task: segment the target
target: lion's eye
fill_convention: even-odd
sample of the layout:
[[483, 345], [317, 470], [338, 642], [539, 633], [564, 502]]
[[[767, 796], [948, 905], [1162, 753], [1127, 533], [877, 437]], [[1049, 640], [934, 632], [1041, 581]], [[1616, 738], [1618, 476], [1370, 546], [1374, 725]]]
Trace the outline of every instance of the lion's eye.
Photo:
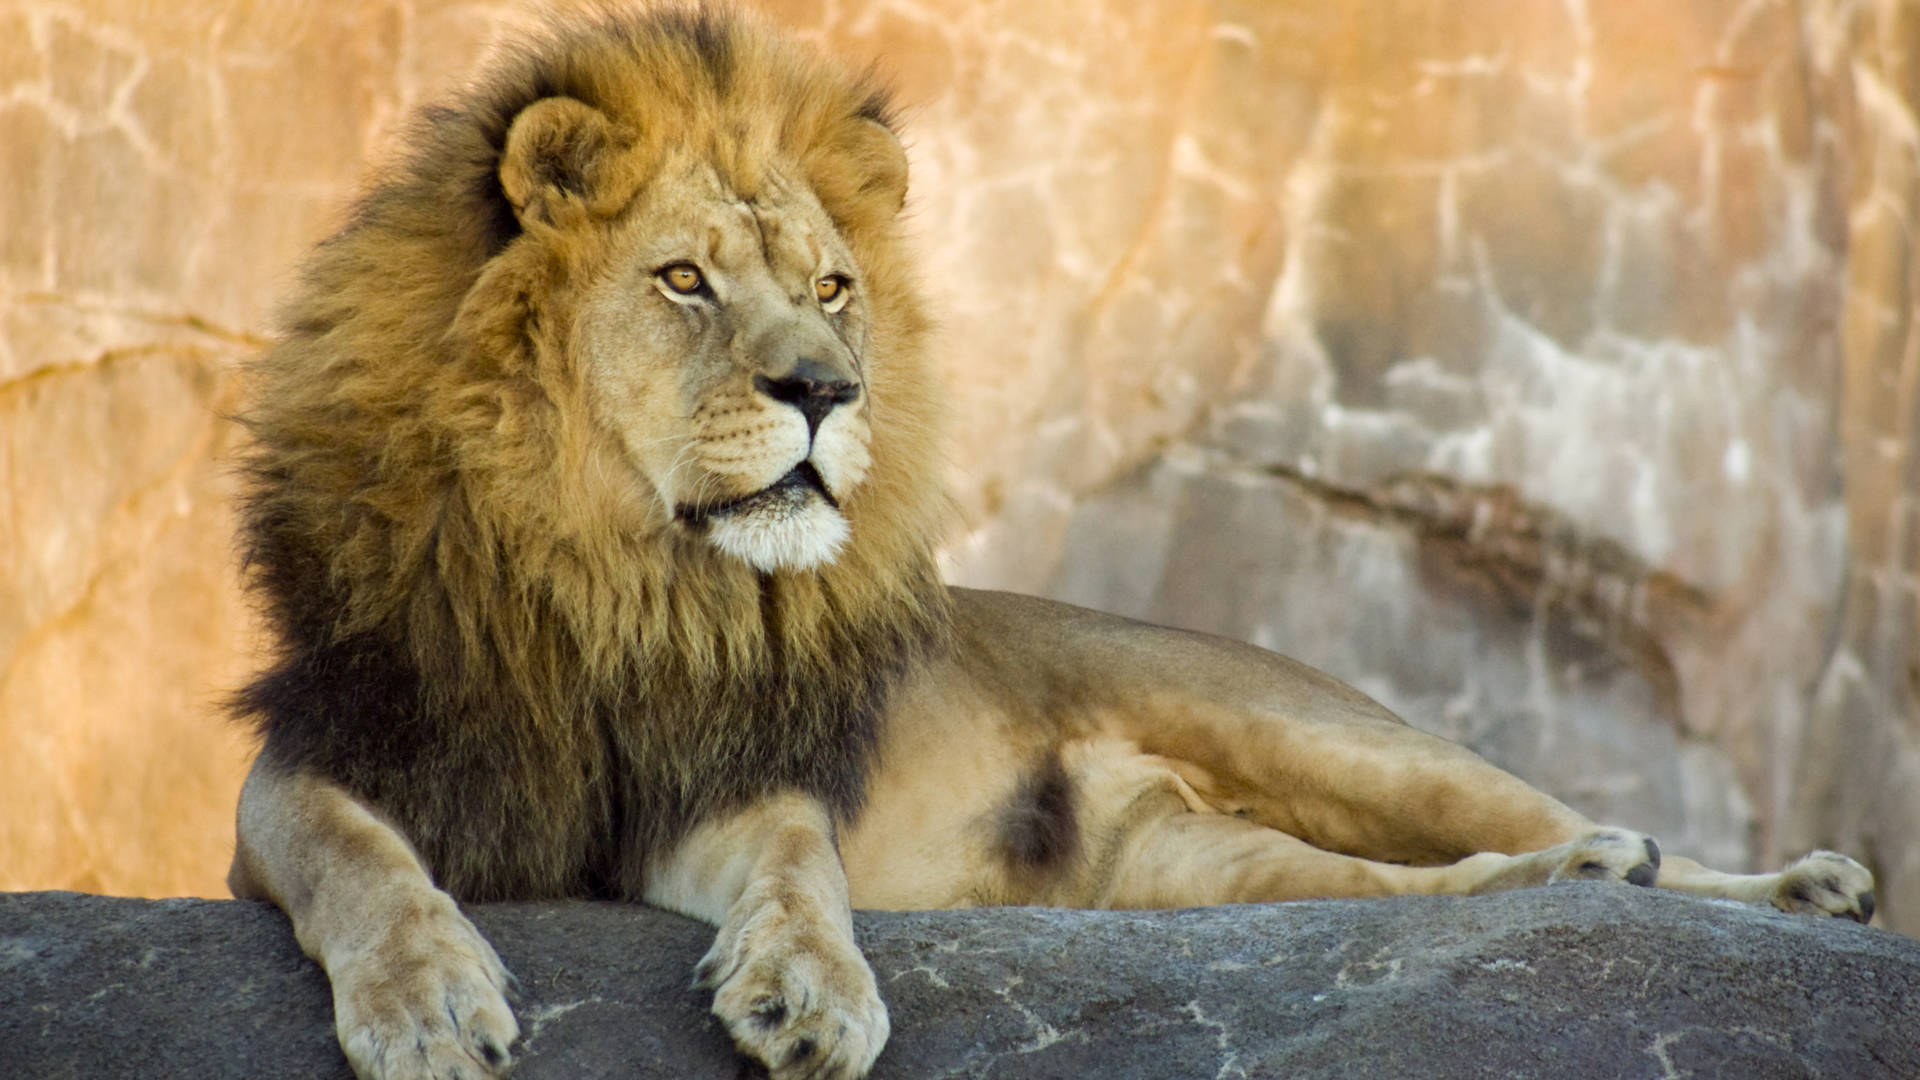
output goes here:
[[822, 304], [830, 305], [843, 297], [850, 283], [843, 275], [833, 274], [821, 278], [816, 281], [816, 296]]
[[695, 266], [685, 263], [678, 263], [666, 267], [658, 272], [658, 277], [670, 290], [682, 295], [691, 295], [700, 291], [705, 285], [704, 277]]

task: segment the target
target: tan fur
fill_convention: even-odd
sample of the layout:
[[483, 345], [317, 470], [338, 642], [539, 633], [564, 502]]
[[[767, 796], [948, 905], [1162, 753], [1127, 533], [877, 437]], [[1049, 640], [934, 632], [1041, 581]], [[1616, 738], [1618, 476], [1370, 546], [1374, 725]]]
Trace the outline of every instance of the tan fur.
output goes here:
[[233, 891], [275, 901], [332, 980], [340, 1041], [362, 1078], [501, 1075], [516, 1031], [503, 967], [454, 900], [605, 895], [668, 905], [719, 927], [699, 975], [736, 1044], [780, 1078], [864, 1076], [890, 1031], [874, 978], [852, 941], [850, 908], [1023, 903], [1126, 907], [1420, 892], [1470, 894], [1583, 877], [1651, 883], [1804, 911], [1869, 917], [1872, 876], [1845, 857], [1819, 852], [1778, 875], [1724, 875], [1660, 853], [1646, 836], [1597, 825], [1460, 748], [1412, 730], [1337, 680], [1265, 651], [1024, 598], [941, 588], [935, 576], [937, 399], [910, 262], [897, 233], [907, 162], [874, 88], [756, 25], [726, 14], [671, 12], [578, 21], [498, 60], [468, 96], [424, 118], [410, 155], [309, 262], [277, 345], [257, 369], [246, 542], [283, 654], [238, 700], [266, 738], [241, 800]]

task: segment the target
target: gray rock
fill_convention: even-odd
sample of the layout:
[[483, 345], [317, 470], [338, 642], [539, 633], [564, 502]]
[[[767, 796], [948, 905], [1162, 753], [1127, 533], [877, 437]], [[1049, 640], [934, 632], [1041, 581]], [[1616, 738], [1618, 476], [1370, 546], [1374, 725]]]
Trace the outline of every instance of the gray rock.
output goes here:
[[[1880, 930], [1618, 886], [1580, 884], [1470, 899], [1409, 898], [1110, 913], [1025, 909], [859, 914], [855, 924], [892, 1012], [894, 1033], [874, 1078], [1153, 1078], [1481, 1077], [1626, 1078], [1920, 1077], [1920, 942]], [[0, 1078], [84, 1079], [345, 1077], [322, 972], [299, 953], [284, 917], [259, 903], [0, 893]], [[711, 934], [700, 924], [646, 907], [583, 903], [480, 905], [470, 913], [522, 982], [519, 1080], [590, 1077], [732, 1077], [748, 1075], [688, 979]]]

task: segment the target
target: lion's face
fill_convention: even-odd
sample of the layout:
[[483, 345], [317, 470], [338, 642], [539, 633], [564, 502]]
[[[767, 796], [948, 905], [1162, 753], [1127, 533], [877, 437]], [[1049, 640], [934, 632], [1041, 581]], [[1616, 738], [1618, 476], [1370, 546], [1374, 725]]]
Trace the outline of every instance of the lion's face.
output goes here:
[[734, 195], [705, 164], [687, 160], [664, 169], [628, 210], [610, 240], [614, 254], [583, 295], [572, 330], [593, 416], [613, 434], [633, 471], [675, 527], [702, 533], [719, 549], [762, 570], [806, 569], [831, 560], [849, 534], [840, 506], [869, 470], [869, 414], [862, 358], [869, 316], [859, 268], [821, 205], [807, 188], [773, 175], [751, 201]]
[[[858, 93], [794, 99], [791, 86], [727, 82], [728, 93], [742, 96], [711, 116], [658, 102], [662, 88], [637, 85], [605, 92], [605, 109], [568, 96], [545, 97], [521, 108], [507, 130], [497, 177], [525, 232], [476, 283], [463, 308], [481, 321], [520, 310], [520, 324], [570, 375], [571, 387], [547, 386], [568, 397], [581, 391], [593, 442], [592, 485], [646, 516], [649, 536], [664, 530], [712, 547], [763, 572], [814, 569], [834, 561], [851, 537], [849, 499], [865, 482], [897, 504], [901, 486], [871, 479], [869, 338], [899, 347], [914, 311], [897, 266], [886, 263], [892, 221], [904, 200], [907, 160], [895, 134], [872, 116]], [[912, 382], [881, 371], [882, 384]], [[863, 269], [855, 251], [877, 262]]]

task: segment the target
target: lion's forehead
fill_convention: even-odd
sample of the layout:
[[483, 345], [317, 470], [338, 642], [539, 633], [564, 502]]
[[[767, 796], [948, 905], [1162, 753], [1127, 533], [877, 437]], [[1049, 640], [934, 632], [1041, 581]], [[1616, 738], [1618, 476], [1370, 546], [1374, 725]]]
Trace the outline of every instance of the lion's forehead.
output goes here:
[[831, 226], [826, 223], [822, 213], [819, 220], [811, 220], [815, 215], [804, 212], [810, 208], [789, 205], [789, 201], [755, 200], [747, 204], [758, 229], [768, 262], [795, 266], [809, 272], [824, 265], [828, 246], [822, 233], [831, 235]]
[[807, 221], [803, 209], [785, 201], [733, 198], [718, 206], [708, 230], [706, 249], [722, 268], [763, 265], [782, 276], [811, 273], [826, 264], [829, 247], [820, 222]]
[[846, 245], [810, 188], [770, 173], [766, 181], [741, 191], [706, 163], [692, 163], [661, 176], [660, 185], [634, 220], [650, 259], [692, 255], [706, 260], [724, 271], [765, 266], [782, 279], [810, 274], [821, 269], [847, 269], [829, 265], [845, 259]]

